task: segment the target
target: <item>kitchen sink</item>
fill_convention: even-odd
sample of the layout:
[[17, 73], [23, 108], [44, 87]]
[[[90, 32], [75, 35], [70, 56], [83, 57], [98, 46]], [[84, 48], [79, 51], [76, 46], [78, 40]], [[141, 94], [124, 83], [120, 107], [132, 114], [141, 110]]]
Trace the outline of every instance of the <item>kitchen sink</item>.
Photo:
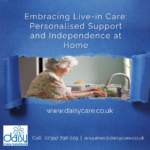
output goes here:
[[[124, 100], [120, 98], [122, 97], [93, 97], [91, 96], [87, 98], [92, 99], [100, 99], [111, 98], [120, 100]], [[129, 102], [129, 97], [127, 99]]]

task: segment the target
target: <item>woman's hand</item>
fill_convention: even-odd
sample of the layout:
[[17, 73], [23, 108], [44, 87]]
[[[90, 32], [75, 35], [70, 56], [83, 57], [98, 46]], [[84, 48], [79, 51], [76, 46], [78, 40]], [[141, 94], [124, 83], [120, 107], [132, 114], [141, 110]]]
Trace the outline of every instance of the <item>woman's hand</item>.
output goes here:
[[75, 98], [71, 95], [64, 97], [57, 100], [73, 100]]
[[93, 95], [100, 97], [105, 97], [105, 94], [107, 93], [102, 93], [98, 91], [93, 91]]

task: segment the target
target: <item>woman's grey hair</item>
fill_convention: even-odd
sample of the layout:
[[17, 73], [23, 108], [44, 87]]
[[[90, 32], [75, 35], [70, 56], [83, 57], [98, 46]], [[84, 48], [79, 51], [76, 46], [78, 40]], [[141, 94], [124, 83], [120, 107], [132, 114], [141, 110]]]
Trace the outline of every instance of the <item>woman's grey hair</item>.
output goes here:
[[52, 58], [48, 58], [47, 63], [46, 61], [45, 66], [47, 69], [54, 70], [56, 69], [56, 66], [58, 66], [62, 68], [66, 68], [67, 66], [67, 65], [71, 64], [73, 66], [78, 64], [78, 62], [76, 58], [71, 56], [64, 56], [66, 57], [62, 57], [57, 61], [56, 59]]

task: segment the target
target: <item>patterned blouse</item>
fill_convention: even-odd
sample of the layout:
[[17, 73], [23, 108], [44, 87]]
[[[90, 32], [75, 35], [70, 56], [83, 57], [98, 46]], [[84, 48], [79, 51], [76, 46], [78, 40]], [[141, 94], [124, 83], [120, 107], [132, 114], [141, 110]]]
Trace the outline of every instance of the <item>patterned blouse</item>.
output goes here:
[[45, 71], [41, 73], [36, 77], [33, 79], [28, 90], [26, 94], [26, 97], [34, 97], [44, 99], [59, 99], [67, 96], [71, 94], [71, 93], [68, 92], [66, 87], [65, 86], [61, 76], [58, 75], [53, 72], [54, 71], [49, 70], [45, 70]]

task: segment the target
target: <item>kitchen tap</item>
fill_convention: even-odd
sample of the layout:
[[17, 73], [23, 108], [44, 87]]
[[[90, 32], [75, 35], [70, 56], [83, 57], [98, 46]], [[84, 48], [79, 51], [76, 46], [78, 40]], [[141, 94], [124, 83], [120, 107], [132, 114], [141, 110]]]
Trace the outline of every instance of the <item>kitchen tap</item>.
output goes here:
[[104, 88], [107, 88], [110, 82], [114, 76], [119, 76], [117, 75], [125, 76], [127, 78], [128, 82], [128, 89], [130, 89], [130, 81], [129, 77], [125, 74], [121, 73], [118, 73], [111, 75], [104, 86]]

